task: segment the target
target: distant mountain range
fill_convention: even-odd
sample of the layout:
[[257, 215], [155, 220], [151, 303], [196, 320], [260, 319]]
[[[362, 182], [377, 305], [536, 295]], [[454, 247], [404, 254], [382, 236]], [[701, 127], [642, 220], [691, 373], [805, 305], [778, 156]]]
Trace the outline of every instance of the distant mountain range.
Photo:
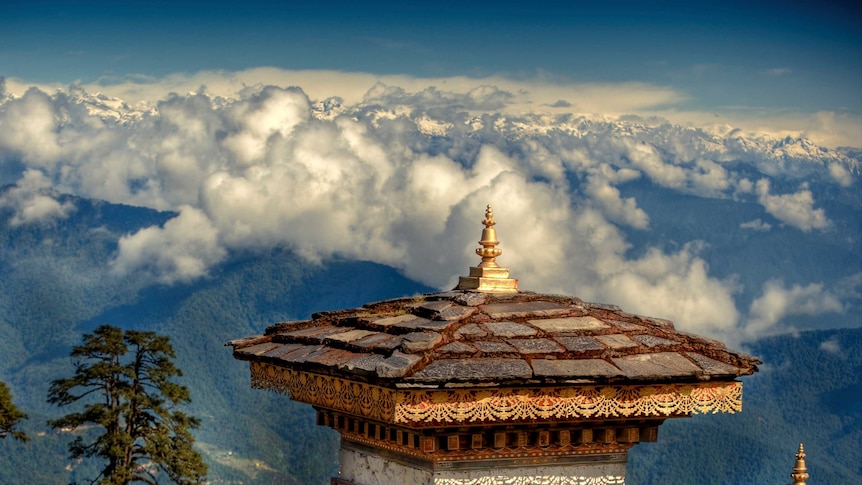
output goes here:
[[[375, 97], [367, 94], [365, 102], [345, 107], [339, 97], [315, 102], [311, 106], [311, 115], [318, 120], [332, 120], [339, 116], [348, 116], [379, 121], [401, 117], [411, 120], [422, 134], [441, 137], [461, 135], [479, 137], [495, 132], [513, 140], [558, 134], [594, 142], [625, 137], [666, 149], [668, 153], [678, 153], [683, 146], [685, 152], [718, 162], [745, 161], [778, 166], [785, 170], [791, 164], [805, 165], [811, 163], [823, 166], [836, 162], [855, 175], [862, 174], [862, 150], [858, 147], [842, 147], [831, 149], [814, 144], [805, 137], [746, 132], [725, 123], [694, 127], [679, 126], [658, 118], [645, 118], [632, 115], [615, 118], [593, 115], [573, 115], [526, 114], [519, 116], [469, 114], [483, 107], [464, 100], [440, 99], [423, 101], [415, 98], [400, 99], [396, 96], [382, 94]], [[131, 105], [121, 99], [98, 93], [93, 94], [79, 89], [70, 92], [71, 101], [85, 108], [89, 115], [122, 125], [130, 125], [157, 113], [157, 107], [147, 104]], [[215, 106], [229, 106], [234, 100], [216, 97]]]
[[[49, 432], [44, 422], [60, 413], [45, 402], [49, 381], [72, 372], [68, 354], [84, 333], [103, 323], [157, 331], [171, 337], [194, 402], [189, 410], [203, 421], [197, 439], [210, 464], [212, 483], [249, 483], [326, 484], [336, 469], [337, 434], [314, 425], [313, 411], [282, 396], [250, 388], [247, 366], [233, 359], [224, 341], [260, 332], [272, 322], [304, 318], [316, 311], [357, 306], [370, 301], [434, 290], [380, 264], [334, 258], [311, 263], [287, 247], [235, 250], [206, 277], [187, 284], [159, 285], [143, 273], [117, 274], [109, 267], [121, 237], [142, 228], [163, 225], [176, 214], [56, 194], [56, 200], [76, 207], [69, 216], [43, 224], [10, 224], [11, 208], [0, 208], [0, 379], [10, 384], [16, 403], [31, 416], [24, 428], [34, 439], [29, 445], [7, 440], [0, 441], [0, 483], [66, 483], [92, 475], [93, 467], [65, 460], [69, 433]], [[638, 444], [630, 453], [629, 484], [666, 483], [763, 485], [787, 483], [798, 442], [805, 443], [812, 483], [855, 483], [862, 475], [862, 330], [836, 328], [861, 325], [855, 310], [840, 320], [805, 325], [832, 328], [762, 339], [742, 349], [764, 360], [762, 371], [744, 381], [744, 411], [738, 415], [699, 416], [689, 420], [671, 420], [660, 427], [658, 443]], [[831, 251], [812, 253], [808, 248], [824, 243], [828, 236], [791, 230], [763, 232], [740, 230], [738, 220], [748, 220], [763, 211], [759, 206], [651, 190], [647, 183], [628, 187], [644, 208], [672, 205], [675, 211], [650, 210], [654, 232], [631, 231], [633, 253], [653, 244], [704, 237], [720, 238], [703, 253], [720, 277], [724, 265], [733, 268], [742, 285], [757, 280], [759, 269], [792, 261], [793, 270], [784, 272], [788, 280], [838, 282], [857, 261], [859, 247], [836, 240]], [[858, 200], [844, 201], [845, 194], [825, 203], [832, 214], [856, 211]], [[834, 233], [844, 238], [860, 228], [837, 228]], [[698, 216], [711, 213], [709, 222]]]

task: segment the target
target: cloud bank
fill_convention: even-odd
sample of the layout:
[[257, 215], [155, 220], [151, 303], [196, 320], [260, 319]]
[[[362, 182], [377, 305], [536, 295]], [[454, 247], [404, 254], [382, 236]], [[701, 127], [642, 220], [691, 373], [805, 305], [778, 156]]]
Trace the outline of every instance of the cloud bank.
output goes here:
[[[287, 246], [313, 262], [334, 256], [375, 261], [398, 268], [407, 276], [437, 288], [449, 288], [471, 264], [485, 204], [494, 203], [504, 253], [500, 262], [514, 270], [524, 289], [574, 294], [589, 300], [619, 303], [628, 311], [670, 318], [687, 330], [724, 338], [743, 329], [744, 315], [735, 307], [736, 282], [712, 277], [698, 241], [685, 241], [675, 249], [652, 248], [632, 257], [624, 230], [650, 231], [651, 218], [634, 197], [623, 195], [628, 184], [649, 184], [677, 193], [708, 198], [739, 198], [762, 205], [765, 214], [741, 227], [765, 232], [777, 221], [802, 231], [829, 228], [829, 217], [802, 181], [798, 193], [774, 194], [769, 181], [779, 175], [846, 188], [857, 182], [859, 162], [841, 153], [813, 145], [803, 138], [752, 136], [728, 126], [685, 127], [660, 118], [577, 114], [594, 109], [625, 110], [660, 108], [681, 99], [681, 94], [665, 88], [641, 85], [578, 85], [541, 89], [514, 81], [455, 78], [431, 81], [355, 74], [334, 80], [313, 72], [299, 74], [266, 69], [249, 73], [204, 73], [143, 82], [124, 81], [97, 86], [76, 86], [51, 93], [35, 88], [23, 90], [7, 79], [5, 100], [0, 101], [0, 174], [25, 168], [0, 203], [12, 212], [12, 225], [65, 216], [71, 209], [45, 194], [46, 189], [180, 213], [163, 226], [146, 228], [121, 238], [111, 268], [115, 275], [144, 270], [162, 283], [186, 282], [204, 276], [232, 250]], [[746, 336], [773, 327], [780, 317], [804, 311], [840, 311], [841, 303], [822, 289], [769, 284], [750, 309]], [[306, 84], [289, 88], [277, 82], [287, 75]], [[788, 296], [812, 301], [801, 306], [787, 303]]]
[[764, 285], [762, 295], [752, 303], [749, 313], [749, 318], [744, 328], [744, 333], [750, 338], [770, 332], [775, 332], [774, 326], [784, 317], [799, 315], [818, 315], [830, 313], [844, 313], [844, 307], [837, 296], [821, 284], [793, 285], [788, 289], [781, 280], [769, 280]]
[[61, 202], [56, 199], [51, 187], [50, 181], [39, 170], [27, 169], [16, 185], [0, 195], [0, 208], [11, 209], [12, 213], [9, 223], [13, 228], [25, 224], [38, 224], [49, 223], [55, 220], [66, 218], [74, 209], [74, 205], [69, 202]]

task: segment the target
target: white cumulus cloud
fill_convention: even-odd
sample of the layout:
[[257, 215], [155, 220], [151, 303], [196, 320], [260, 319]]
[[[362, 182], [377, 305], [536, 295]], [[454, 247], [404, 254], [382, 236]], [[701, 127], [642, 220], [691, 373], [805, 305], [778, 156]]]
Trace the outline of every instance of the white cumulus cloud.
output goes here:
[[206, 275], [209, 268], [226, 258], [226, 250], [219, 244], [217, 232], [208, 219], [200, 210], [190, 207], [182, 207], [179, 215], [165, 223], [163, 227], [148, 227], [121, 238], [118, 244], [118, 254], [111, 264], [114, 273], [122, 274], [138, 270], [147, 271], [163, 283], [189, 281]]
[[844, 311], [844, 306], [836, 295], [821, 284], [814, 283], [806, 285], [794, 284], [788, 288], [780, 279], [771, 279], [764, 284], [761, 295], [752, 302], [743, 330], [745, 336], [752, 338], [774, 332], [777, 324], [784, 318], [799, 315], [818, 315], [830, 313], [840, 313]]
[[753, 220], [741, 223], [739, 227], [743, 229], [748, 229], [761, 232], [765, 232], [771, 230], [771, 224], [765, 222], [758, 218]]
[[16, 184], [0, 194], [0, 208], [8, 208], [12, 210], [12, 215], [9, 222], [12, 227], [34, 223], [43, 223], [66, 218], [75, 208], [73, 202], [60, 202], [56, 198], [50, 182], [40, 170], [29, 169], [24, 172], [22, 177]]
[[829, 226], [829, 222], [823, 209], [814, 209], [814, 201], [812, 193], [804, 185], [798, 193], [775, 195], [770, 194], [770, 182], [766, 179], [760, 179], [756, 184], [758, 199], [768, 213], [785, 223], [806, 232], [816, 229], [823, 229]]

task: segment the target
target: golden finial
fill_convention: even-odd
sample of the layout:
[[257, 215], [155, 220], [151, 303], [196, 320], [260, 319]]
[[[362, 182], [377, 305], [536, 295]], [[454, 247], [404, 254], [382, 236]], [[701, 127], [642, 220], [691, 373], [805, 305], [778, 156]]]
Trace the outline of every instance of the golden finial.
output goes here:
[[796, 455], [797, 459], [794, 469], [793, 467], [794, 472], [790, 475], [794, 480], [791, 485], [806, 485], [805, 480], [809, 478], [805, 462], [805, 458], [806, 454], [804, 452], [803, 445], [801, 442]]
[[499, 267], [496, 262], [496, 258], [502, 254], [502, 249], [496, 248], [499, 243], [496, 237], [496, 231], [493, 227], [496, 223], [493, 217], [492, 205], [488, 204], [485, 213], [485, 218], [481, 223], [486, 227], [482, 232], [482, 236], [479, 243], [482, 247], [476, 249], [476, 254], [482, 258], [482, 262], [478, 266], [484, 268], [495, 268]]
[[518, 293], [517, 279], [509, 278], [509, 269], [500, 267], [495, 259], [502, 254], [502, 249], [496, 248], [499, 243], [493, 226], [497, 223], [493, 218], [492, 206], [488, 204], [485, 213], [485, 219], [481, 222], [485, 226], [479, 243], [482, 247], [475, 250], [482, 259], [478, 266], [470, 267], [469, 277], [460, 277], [459, 283], [455, 290], [465, 290], [498, 293]]

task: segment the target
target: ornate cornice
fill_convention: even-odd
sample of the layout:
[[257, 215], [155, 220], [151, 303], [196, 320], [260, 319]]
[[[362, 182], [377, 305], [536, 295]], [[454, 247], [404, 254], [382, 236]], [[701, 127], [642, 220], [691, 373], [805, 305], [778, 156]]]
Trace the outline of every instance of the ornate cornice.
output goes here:
[[295, 400], [361, 417], [414, 427], [428, 427], [453, 424], [487, 424], [536, 420], [594, 420], [642, 418], [662, 418], [695, 414], [734, 413], [742, 410], [742, 383], [734, 381], [640, 385], [576, 385], [564, 387], [454, 389], [445, 390], [433, 389], [394, 389], [252, 361], [250, 363], [252, 387], [272, 390], [288, 395]]

